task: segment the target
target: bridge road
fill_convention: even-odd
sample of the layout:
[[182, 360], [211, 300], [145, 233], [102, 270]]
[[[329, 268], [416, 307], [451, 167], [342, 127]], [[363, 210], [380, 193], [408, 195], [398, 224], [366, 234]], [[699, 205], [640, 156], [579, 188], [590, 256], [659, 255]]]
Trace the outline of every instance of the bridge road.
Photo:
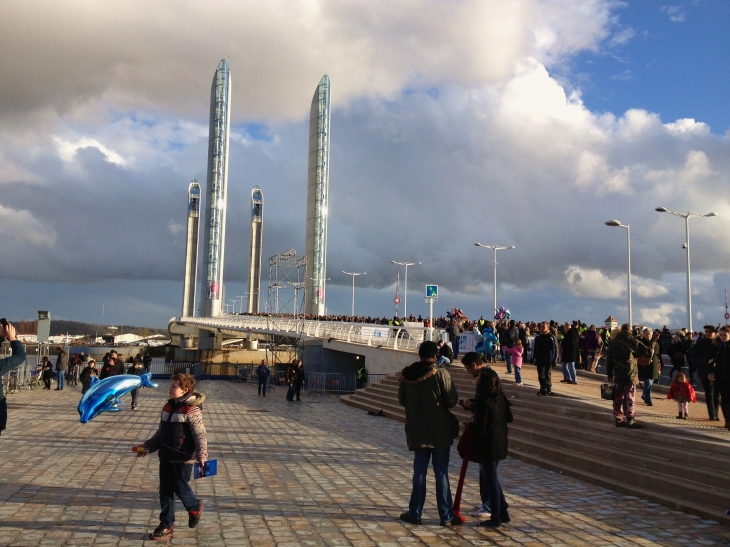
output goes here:
[[[625, 496], [510, 459], [499, 467], [513, 522], [497, 530], [480, 530], [472, 517], [463, 528], [439, 527], [431, 475], [423, 526], [412, 526], [396, 520], [409, 501], [412, 461], [401, 424], [341, 404], [336, 397], [305, 395], [302, 403], [288, 403], [280, 389], [265, 398], [256, 397], [254, 386], [218, 381], [202, 381], [198, 388], [209, 397], [204, 409], [211, 456], [219, 458], [219, 476], [194, 482], [197, 493], [205, 500], [205, 512], [197, 530], [188, 530], [184, 511], [178, 502], [176, 533], [171, 545], [184, 546], [354, 545], [358, 546], [439, 545], [568, 546], [730, 545], [730, 528], [632, 497]], [[79, 424], [76, 408], [79, 390], [25, 391], [8, 396], [10, 421], [0, 440], [0, 545], [14, 547], [83, 545], [134, 546], [154, 544], [143, 539], [156, 526], [158, 513], [156, 456], [136, 460], [130, 450], [131, 445], [147, 438], [155, 430], [168, 388], [163, 381], [158, 390], [142, 390], [138, 410], [100, 416], [88, 424]], [[477, 503], [477, 470], [471, 467], [465, 489], [464, 508]], [[451, 474], [454, 491], [460, 460], [453, 450]]]

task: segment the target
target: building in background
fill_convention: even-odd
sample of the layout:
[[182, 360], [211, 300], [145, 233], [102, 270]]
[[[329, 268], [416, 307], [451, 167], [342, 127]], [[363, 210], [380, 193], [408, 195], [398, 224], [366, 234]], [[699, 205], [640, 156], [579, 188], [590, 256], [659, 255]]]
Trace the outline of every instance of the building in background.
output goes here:
[[306, 227], [306, 250], [307, 268], [305, 298], [305, 313], [312, 315], [325, 315], [325, 309], [327, 234], [330, 136], [330, 80], [326, 74], [320, 81], [313, 96], [310, 112], [307, 204]]
[[38, 313], [37, 340], [40, 343], [48, 343], [50, 335], [51, 315], [49, 311], [43, 311], [39, 310]]
[[247, 313], [258, 313], [260, 310], [260, 284], [261, 268], [263, 225], [263, 209], [264, 205], [263, 194], [260, 187], [256, 186], [252, 189], [251, 208], [251, 230], [249, 262], [248, 295]]
[[226, 219], [230, 117], [231, 78], [228, 62], [224, 59], [219, 63], [212, 82], [210, 112], [208, 159], [204, 231], [204, 256], [205, 272], [203, 296], [201, 310], [203, 316], [213, 317], [221, 314]]
[[199, 218], [201, 194], [201, 189], [198, 181], [194, 179], [189, 186], [189, 191], [186, 247], [184, 281], [184, 287], [182, 309], [182, 317], [191, 317], [195, 315], [195, 307], [197, 280], [198, 248], [199, 232]]

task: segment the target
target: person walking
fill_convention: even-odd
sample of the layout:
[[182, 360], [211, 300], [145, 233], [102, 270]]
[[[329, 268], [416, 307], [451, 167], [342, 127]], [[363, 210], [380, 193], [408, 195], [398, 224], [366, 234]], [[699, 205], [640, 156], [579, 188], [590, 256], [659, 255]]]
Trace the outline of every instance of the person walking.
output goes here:
[[563, 338], [561, 341], [561, 361], [564, 378], [560, 383], [577, 384], [576, 362], [578, 361], [579, 351], [580, 334], [577, 328], [577, 322], [573, 322], [572, 326], [565, 322], [563, 325]]
[[142, 360], [145, 373], [149, 373], [151, 370], [152, 359], [153, 359], [149, 351], [149, 349], [147, 349]]
[[638, 372], [638, 378], [642, 383], [643, 391], [641, 397], [647, 406], [653, 406], [651, 393], [653, 384], [659, 377], [659, 360], [660, 356], [659, 343], [654, 337], [654, 331], [647, 327], [642, 330], [642, 337], [640, 340], [649, 354], [637, 360]]
[[80, 380], [82, 383], [82, 394], [86, 393], [90, 386], [91, 385], [92, 377], [98, 377], [99, 372], [96, 367], [96, 363], [94, 359], [89, 359], [86, 367], [82, 371], [80, 375]]
[[708, 377], [713, 383], [714, 391], [720, 395], [720, 403], [725, 423], [725, 428], [730, 430], [730, 325], [725, 325], [719, 329], [718, 337], [719, 341], [718, 349], [716, 355], [712, 360], [712, 370]]
[[681, 371], [685, 364], [685, 344], [677, 334], [672, 339], [668, 351], [668, 352], [672, 366], [669, 375], [671, 379], [676, 371]]
[[704, 336], [698, 340], [692, 350], [691, 357], [704, 390], [705, 398], [709, 418], [712, 422], [719, 420], [720, 393], [714, 390], [714, 382], [708, 378], [712, 372], [713, 366], [711, 362], [716, 356], [719, 348], [719, 341], [717, 338], [717, 328], [712, 325], [704, 325]]
[[521, 369], [523, 361], [523, 355], [524, 349], [522, 340], [518, 338], [515, 342], [514, 346], [510, 348], [504, 348], [505, 353], [510, 355], [514, 367], [515, 379], [515, 385], [519, 386], [523, 385], [521, 374]]
[[555, 338], [549, 331], [549, 327], [547, 322], [541, 322], [538, 328], [539, 333], [535, 338], [533, 345], [533, 361], [537, 369], [540, 388], [537, 395], [540, 396], [552, 395], [551, 370], [557, 359], [557, 344]]
[[623, 324], [616, 336], [610, 343], [610, 349], [607, 361], [607, 369], [608, 381], [614, 383], [614, 394], [613, 411], [616, 427], [625, 427], [635, 429], [642, 427], [634, 420], [635, 391], [638, 380], [637, 358], [648, 355], [648, 351], [644, 345], [630, 333], [630, 324]]
[[102, 380], [110, 376], [121, 375], [125, 373], [124, 362], [118, 358], [118, 354], [115, 349], [109, 353], [109, 357], [100, 372], [99, 378]]
[[285, 374], [285, 378], [288, 388], [286, 396], [286, 400], [290, 402], [294, 400], [295, 389], [296, 371], [298, 360], [294, 359], [287, 366]]
[[507, 503], [498, 476], [498, 463], [507, 458], [508, 442], [508, 431], [507, 424], [513, 421], [510, 404], [503, 392], [498, 374], [492, 368], [484, 367], [475, 375], [471, 368], [467, 367], [467, 372], [478, 378], [475, 399], [464, 399], [462, 403], [463, 407], [474, 412], [473, 432], [474, 436], [470, 458], [480, 463], [480, 492], [483, 472], [486, 489], [489, 494], [490, 519], [481, 522], [478, 526], [496, 528], [510, 521]]
[[303, 366], [303, 362], [300, 358], [298, 361], [297, 359], [297, 364], [296, 368], [294, 372], [294, 393], [296, 401], [301, 401], [300, 396], [305, 377]]
[[42, 377], [44, 384], [44, 389], [51, 390], [51, 383], [53, 376], [53, 367], [48, 357], [44, 356], [42, 360]]
[[581, 341], [584, 343], [581, 349], [582, 354], [583, 370], [596, 373], [597, 363], [596, 355], [600, 352], [601, 344], [601, 338], [596, 329], [595, 325], [591, 324], [581, 335]]
[[[127, 371], [127, 374], [133, 375], [140, 376], [144, 373], [144, 367], [142, 361], [139, 357], [135, 357], [132, 364], [130, 366]], [[139, 387], [131, 391], [132, 398], [131, 409], [135, 410], [137, 406]]]
[[256, 373], [258, 381], [258, 395], [266, 397], [266, 390], [271, 371], [269, 367], [266, 359], [263, 359], [260, 364], [256, 369]]
[[65, 349], [59, 348], [56, 362], [55, 369], [57, 373], [57, 386], [56, 390], [63, 390], [65, 383], [65, 376], [68, 369], [68, 359]]
[[400, 520], [420, 526], [426, 494], [426, 477], [429, 461], [432, 461], [435, 477], [437, 506], [441, 526], [458, 525], [463, 522], [454, 516], [448, 474], [449, 455], [453, 439], [458, 435], [459, 427], [458, 421], [450, 411], [458, 402], [458, 393], [446, 368], [436, 366], [438, 351], [436, 343], [428, 340], [420, 345], [419, 354], [420, 360], [403, 369], [399, 375], [398, 399], [400, 404], [405, 407], [406, 417], [405, 431], [409, 450], [414, 452], [414, 468], [409, 509], [400, 515]]

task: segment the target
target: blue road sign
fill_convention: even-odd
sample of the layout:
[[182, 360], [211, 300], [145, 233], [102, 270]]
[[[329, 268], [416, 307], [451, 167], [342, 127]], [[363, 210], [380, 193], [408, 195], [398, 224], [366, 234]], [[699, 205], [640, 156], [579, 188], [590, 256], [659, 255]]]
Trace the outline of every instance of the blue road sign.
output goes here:
[[426, 298], [438, 298], [438, 286], [436, 285], [426, 285]]

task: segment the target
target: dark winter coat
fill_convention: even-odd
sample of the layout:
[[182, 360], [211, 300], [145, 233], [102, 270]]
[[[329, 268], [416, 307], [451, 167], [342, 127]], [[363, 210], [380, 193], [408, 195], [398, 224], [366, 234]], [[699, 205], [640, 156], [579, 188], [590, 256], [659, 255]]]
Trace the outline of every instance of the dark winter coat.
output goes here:
[[572, 327], [566, 332], [564, 332], [564, 336], [561, 342], [562, 356], [561, 358], [562, 362], [577, 362], [579, 358], [579, 347], [580, 335], [577, 329]]
[[122, 360], [117, 358], [118, 359], [110, 359], [107, 364], [104, 365], [100, 371], [99, 377], [101, 381], [102, 380], [108, 377], [117, 375], [121, 375], [125, 373], [124, 364]]
[[685, 345], [681, 339], [676, 342], [672, 342], [669, 347], [668, 354], [672, 363], [673, 367], [677, 368], [684, 366], [685, 360]]
[[454, 355], [453, 351], [449, 345], [445, 344], [440, 347], [439, 351], [439, 355], [448, 358], [450, 362], [454, 362]]
[[202, 418], [202, 405], [206, 397], [200, 392], [192, 392], [178, 401], [171, 399], [164, 405], [161, 415], [160, 425], [155, 435], [144, 443], [145, 449], [149, 452], [159, 451], [160, 461], [171, 463], [183, 463], [196, 459], [207, 458], [207, 435]]
[[557, 355], [557, 345], [554, 337], [551, 333], [537, 335], [533, 344], [533, 362], [537, 365], [549, 365], [551, 366], [556, 363]]
[[481, 463], [493, 461], [500, 461], [506, 459], [508, 448], [508, 429], [507, 424], [512, 422], [513, 418], [510, 408], [510, 403], [502, 393], [496, 399], [488, 395], [484, 380], [483, 372], [478, 380], [475, 398], [471, 400], [470, 408], [474, 413], [473, 430], [474, 438], [471, 450], [471, 460]]
[[720, 343], [715, 357], [714, 358], [712, 374], [714, 374], [714, 382], [720, 387], [730, 385], [730, 344]]
[[409, 450], [415, 450], [425, 448], [445, 448], [451, 446], [454, 438], [451, 427], [452, 415], [449, 409], [454, 407], [459, 402], [456, 387], [452, 382], [451, 377], [446, 369], [428, 361], [419, 361], [403, 369], [399, 375], [398, 399], [400, 404], [405, 407], [406, 415], [405, 431]]
[[649, 365], [643, 366], [637, 366], [638, 370], [638, 380], [657, 380], [659, 377], [659, 368], [660, 350], [658, 341], [653, 340], [649, 341], [641, 337], [640, 341], [650, 353], [651, 357], [651, 361]]
[[712, 366], [709, 361], [714, 358], [718, 348], [718, 342], [707, 337], [702, 337], [697, 342], [692, 349], [690, 357], [691, 355], [692, 364], [702, 373], [708, 373]]
[[613, 379], [617, 385], [638, 385], [638, 374], [637, 357], [649, 356], [649, 351], [645, 345], [628, 332], [622, 331], [610, 343], [610, 349], [607, 360], [607, 369], [608, 377]]
[[57, 372], [63, 372], [67, 371], [68, 367], [68, 356], [63, 353], [59, 353], [57, 357], [56, 363], [55, 367]]
[[[23, 343], [18, 340], [10, 341], [10, 345], [12, 353], [11, 356], [1, 359], [0, 360], [0, 377], [5, 375], [14, 369], [18, 368], [26, 359], [25, 347], [24, 347]], [[5, 400], [4, 390], [0, 389], [0, 401]]]

